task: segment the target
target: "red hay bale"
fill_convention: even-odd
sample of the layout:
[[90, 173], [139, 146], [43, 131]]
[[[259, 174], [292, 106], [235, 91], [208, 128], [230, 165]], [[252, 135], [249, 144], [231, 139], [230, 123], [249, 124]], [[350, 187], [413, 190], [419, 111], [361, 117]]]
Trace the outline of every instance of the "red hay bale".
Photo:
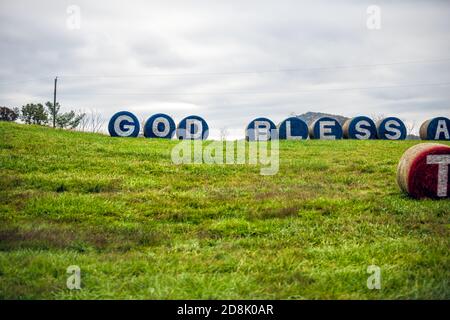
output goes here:
[[[448, 176], [448, 163], [447, 166], [447, 176], [442, 175], [443, 170], [439, 171], [439, 167], [445, 166], [426, 162], [433, 162], [434, 157], [427, 158], [428, 156], [437, 155], [443, 156], [446, 160], [450, 155], [450, 147], [446, 145], [434, 143], [422, 143], [409, 148], [403, 155], [399, 162], [397, 170], [397, 182], [402, 190], [415, 198], [449, 198], [449, 193], [450, 189]], [[441, 187], [438, 191], [438, 183]]]

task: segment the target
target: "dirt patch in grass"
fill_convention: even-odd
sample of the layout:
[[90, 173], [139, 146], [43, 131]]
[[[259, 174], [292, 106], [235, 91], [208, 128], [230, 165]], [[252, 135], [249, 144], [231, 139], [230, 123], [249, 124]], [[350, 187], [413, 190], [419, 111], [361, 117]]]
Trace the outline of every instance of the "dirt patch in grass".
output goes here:
[[87, 229], [83, 228], [76, 230], [54, 226], [42, 228], [22, 228], [18, 226], [6, 226], [0, 228], [0, 251], [9, 251], [21, 248], [38, 249], [70, 249], [81, 252], [89, 251], [93, 249], [98, 251], [109, 250], [127, 251], [137, 246], [142, 247], [155, 246], [160, 245], [167, 240], [167, 235], [161, 233], [156, 231], [141, 229], [134, 230], [124, 229], [113, 229], [95, 228], [91, 227]]
[[249, 220], [263, 219], [261, 220], [278, 218], [280, 219], [298, 216], [299, 208], [296, 206], [292, 206], [288, 207], [264, 209], [257, 211], [254, 212], [249, 215]]

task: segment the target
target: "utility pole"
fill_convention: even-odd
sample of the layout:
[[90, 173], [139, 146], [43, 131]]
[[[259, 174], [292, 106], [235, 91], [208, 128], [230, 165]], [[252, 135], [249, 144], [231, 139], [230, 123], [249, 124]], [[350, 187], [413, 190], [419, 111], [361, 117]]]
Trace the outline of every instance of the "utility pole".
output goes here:
[[56, 98], [57, 82], [57, 77], [55, 77], [54, 84], [54, 93], [53, 110], [53, 128], [57, 127], [56, 126]]

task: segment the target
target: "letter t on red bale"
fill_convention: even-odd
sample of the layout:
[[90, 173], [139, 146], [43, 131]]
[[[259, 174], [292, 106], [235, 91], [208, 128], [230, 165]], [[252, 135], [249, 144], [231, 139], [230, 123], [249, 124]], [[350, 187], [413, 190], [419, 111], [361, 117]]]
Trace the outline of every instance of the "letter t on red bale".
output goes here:
[[433, 143], [422, 143], [409, 148], [403, 155], [398, 165], [397, 172], [397, 181], [401, 189], [413, 197], [418, 199], [423, 198], [450, 198], [449, 174], [450, 156], [450, 147], [446, 145]]

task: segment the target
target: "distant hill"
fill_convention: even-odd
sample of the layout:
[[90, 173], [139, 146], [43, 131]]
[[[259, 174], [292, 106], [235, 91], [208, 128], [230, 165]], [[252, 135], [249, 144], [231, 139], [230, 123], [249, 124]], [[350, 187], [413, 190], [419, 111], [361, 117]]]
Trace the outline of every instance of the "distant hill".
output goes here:
[[316, 120], [321, 117], [330, 117], [335, 119], [342, 125], [343, 125], [345, 121], [349, 119], [349, 118], [339, 115], [336, 115], [318, 112], [306, 112], [306, 113], [299, 115], [295, 115], [295, 117], [297, 117], [305, 121], [308, 125], [315, 121]]

